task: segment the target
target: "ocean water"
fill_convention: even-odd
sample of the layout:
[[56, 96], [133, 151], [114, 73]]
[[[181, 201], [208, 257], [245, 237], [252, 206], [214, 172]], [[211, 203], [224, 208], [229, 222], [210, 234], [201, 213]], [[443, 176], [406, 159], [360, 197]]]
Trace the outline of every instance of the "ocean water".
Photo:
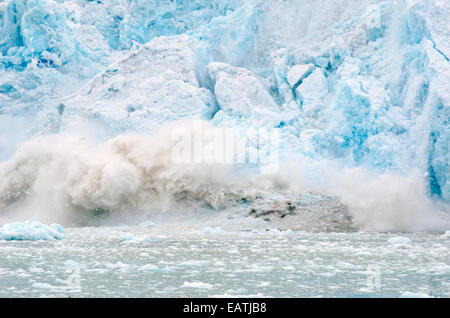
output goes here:
[[0, 241], [0, 297], [402, 297], [450, 297], [450, 236], [437, 233], [309, 233], [298, 231], [269, 229], [227, 230], [216, 227], [183, 227], [155, 225], [150, 227], [138, 226], [67, 228], [64, 239], [56, 241]]

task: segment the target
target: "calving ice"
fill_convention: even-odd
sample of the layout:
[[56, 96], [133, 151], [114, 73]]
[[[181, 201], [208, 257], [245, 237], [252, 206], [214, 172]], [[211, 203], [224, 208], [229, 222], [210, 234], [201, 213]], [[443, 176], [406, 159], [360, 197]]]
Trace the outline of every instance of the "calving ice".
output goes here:
[[[195, 3], [163, 1], [156, 10], [152, 3], [120, 2], [10, 0], [1, 2], [2, 17], [0, 101], [0, 159], [7, 161], [23, 141], [37, 136], [53, 134], [82, 135], [89, 140], [104, 140], [130, 133], [154, 134], [160, 127], [186, 119], [203, 120], [216, 127], [236, 131], [267, 129], [279, 135], [279, 151], [274, 151], [282, 164], [295, 161], [305, 168], [311, 162], [334, 162], [344, 167], [362, 167], [369, 171], [407, 176], [414, 170], [419, 170], [424, 187], [424, 196], [446, 202], [450, 199], [448, 180], [448, 123], [449, 87], [448, 38], [440, 25], [446, 25], [448, 8], [446, 2], [406, 1], [370, 1], [370, 5], [338, 0], [323, 6], [306, 1], [247, 1], [233, 0]], [[257, 141], [252, 144], [258, 152]], [[341, 11], [339, 17], [331, 13]]]
[[[273, 175], [277, 178], [289, 171], [289, 180], [283, 177], [283, 187], [306, 189], [341, 198], [350, 208], [359, 227], [376, 230], [410, 230], [443, 228], [445, 221], [435, 221], [447, 214], [450, 189], [448, 182], [449, 144], [448, 118], [450, 73], [448, 40], [440, 25], [448, 19], [446, 2], [406, 1], [372, 1], [370, 5], [338, 0], [323, 6], [305, 1], [241, 1], [237, 0], [189, 3], [164, 1], [155, 9], [152, 3], [130, 2], [101, 3], [89, 1], [36, 1], [10, 0], [1, 3], [2, 17], [0, 100], [0, 175], [3, 181], [0, 187], [2, 210], [11, 211], [11, 202], [22, 201], [27, 207], [38, 201], [45, 205], [50, 201], [62, 211], [48, 220], [57, 222], [66, 213], [73, 219], [73, 211], [111, 211], [140, 206], [143, 199], [162, 193], [172, 196], [185, 191], [184, 187], [148, 186], [151, 180], [168, 180], [157, 173], [150, 177], [148, 166], [162, 159], [157, 171], [175, 171], [172, 164], [180, 164], [173, 178], [209, 179], [231, 174], [247, 181], [250, 174]], [[389, 187], [363, 193], [365, 201], [376, 202], [377, 191], [385, 192], [383, 207], [395, 202], [394, 215], [369, 212], [345, 190], [348, 174], [359, 175], [353, 181], [356, 189], [365, 178], [392, 180], [396, 187], [407, 189], [413, 184], [420, 199], [418, 211], [412, 217], [407, 215], [410, 199], [404, 195], [399, 203]], [[58, 169], [63, 161], [75, 168], [69, 175]], [[100, 176], [85, 174], [81, 171], [92, 165]], [[204, 122], [201, 134], [189, 122]], [[209, 169], [194, 167], [193, 163], [214, 166]], [[59, 184], [56, 191], [49, 190], [50, 184]], [[91, 186], [99, 192], [84, 192]], [[187, 195], [202, 201], [201, 195]]]
[[244, 313], [250, 315], [256, 313], [264, 313], [267, 311], [267, 307], [266, 303], [246, 302], [229, 302], [225, 304], [195, 304], [192, 302], [183, 306], [183, 313], [208, 313], [212, 316], [219, 312], [232, 313]]
[[[450, 227], [450, 132], [448, 123], [450, 102], [450, 2], [441, 0], [365, 0], [176, 0], [147, 1], [35, 0], [0, 0], [0, 275], [0, 295], [67, 297], [68, 267], [80, 274], [80, 286], [69, 296], [176, 296], [208, 297], [375, 296], [385, 297], [426, 293], [438, 297], [448, 296], [448, 234]], [[233, 311], [257, 312], [254, 304], [234, 303], [226, 307], [195, 306], [195, 300], [186, 310], [213, 313]], [[367, 269], [379, 264], [382, 289], [367, 287]], [[392, 232], [402, 232], [403, 238], [393, 240]]]

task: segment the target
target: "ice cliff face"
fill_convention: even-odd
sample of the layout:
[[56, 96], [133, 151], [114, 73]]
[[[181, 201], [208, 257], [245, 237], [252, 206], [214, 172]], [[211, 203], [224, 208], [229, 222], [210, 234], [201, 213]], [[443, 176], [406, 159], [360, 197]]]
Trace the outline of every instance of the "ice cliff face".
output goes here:
[[0, 159], [8, 160], [18, 143], [35, 135], [77, 131], [90, 128], [106, 139], [127, 132], [153, 132], [165, 123], [187, 118], [202, 118], [219, 127], [269, 127], [279, 130], [281, 138], [281, 156], [285, 161], [297, 154], [316, 161], [332, 159], [347, 167], [360, 166], [379, 172], [394, 172], [404, 176], [418, 169], [427, 186], [427, 195], [450, 202], [449, 160], [450, 50], [450, 2], [441, 0], [363, 1], [262, 0], [258, 1], [229, 0], [225, 1], [168, 1], [8, 0], [0, 3]]
[[63, 99], [58, 107], [61, 117], [63, 129], [74, 129], [73, 125], [85, 124], [86, 120], [91, 120], [93, 125], [103, 127], [108, 123], [109, 135], [130, 130], [153, 130], [162, 124], [187, 117], [194, 117], [209, 119], [213, 116], [217, 109], [215, 98], [210, 90], [200, 87], [195, 72], [195, 55], [191, 43], [186, 35], [156, 38], [136, 52], [117, 63], [111, 65], [104, 71], [92, 78], [84, 88], [76, 93]]

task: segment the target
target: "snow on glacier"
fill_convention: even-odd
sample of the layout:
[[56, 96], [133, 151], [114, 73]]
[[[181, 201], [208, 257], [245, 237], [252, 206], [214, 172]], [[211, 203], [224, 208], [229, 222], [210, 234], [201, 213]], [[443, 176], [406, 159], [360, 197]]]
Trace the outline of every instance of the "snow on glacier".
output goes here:
[[381, 174], [390, 173], [407, 177], [414, 171], [425, 184], [426, 195], [448, 203], [450, 199], [449, 166], [449, 106], [450, 102], [449, 19], [450, 4], [445, 1], [406, 0], [397, 2], [372, 0], [362, 1], [237, 1], [162, 1], [157, 3], [139, 0], [107, 2], [77, 0], [69, 1], [8, 0], [0, 2], [0, 148], [0, 160], [8, 160], [19, 143], [34, 135], [86, 131], [93, 131], [104, 139], [131, 132], [152, 133], [166, 123], [189, 118], [201, 118], [219, 127], [266, 127], [280, 131], [281, 160], [309, 162], [335, 161], [346, 167], [363, 167]]

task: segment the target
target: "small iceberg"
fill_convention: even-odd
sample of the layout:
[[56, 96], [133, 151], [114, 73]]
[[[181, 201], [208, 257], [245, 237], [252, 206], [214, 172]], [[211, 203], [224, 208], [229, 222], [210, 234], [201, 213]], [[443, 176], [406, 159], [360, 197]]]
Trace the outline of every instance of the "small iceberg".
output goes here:
[[0, 227], [0, 240], [13, 241], [27, 241], [50, 240], [57, 240], [62, 239], [64, 231], [62, 226], [58, 224], [53, 224], [49, 226], [38, 222], [32, 222], [28, 221], [21, 223], [19, 222], [6, 224]]
[[227, 233], [220, 227], [207, 227], [203, 229], [202, 233], [205, 234], [222, 234]]
[[151, 242], [151, 239], [147, 237], [135, 237], [132, 235], [125, 235], [120, 238], [120, 243], [146, 243]]
[[185, 281], [181, 287], [183, 288], [187, 288], [204, 289], [212, 289], [214, 286], [210, 284], [202, 282], [189, 282]]
[[144, 227], [153, 227], [156, 225], [152, 222], [150, 221], [147, 221], [140, 223], [139, 226]]
[[404, 292], [401, 296], [400, 294], [400, 298], [434, 298], [434, 297], [425, 293], [420, 293], [412, 292], [406, 291], [408, 292]]

